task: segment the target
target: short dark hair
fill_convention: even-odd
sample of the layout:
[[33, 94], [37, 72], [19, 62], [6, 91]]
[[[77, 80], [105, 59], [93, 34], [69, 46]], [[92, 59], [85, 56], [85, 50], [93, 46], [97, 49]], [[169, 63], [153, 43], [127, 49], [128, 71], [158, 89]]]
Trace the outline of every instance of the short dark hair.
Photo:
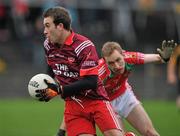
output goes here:
[[48, 9], [43, 13], [43, 17], [45, 18], [48, 17], [52, 17], [53, 19], [54, 24], [57, 25], [60, 23], [61, 23], [63, 24], [65, 29], [70, 30], [71, 28], [71, 18], [69, 13], [67, 9], [63, 8], [64, 7], [56, 6], [58, 7], [53, 7]]

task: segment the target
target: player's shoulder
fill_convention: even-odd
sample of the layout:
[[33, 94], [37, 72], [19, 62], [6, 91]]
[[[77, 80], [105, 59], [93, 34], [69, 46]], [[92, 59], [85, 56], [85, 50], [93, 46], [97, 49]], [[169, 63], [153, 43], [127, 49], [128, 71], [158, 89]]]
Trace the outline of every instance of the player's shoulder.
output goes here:
[[75, 34], [73, 40], [73, 44], [71, 46], [74, 50], [74, 52], [78, 55], [76, 56], [80, 56], [81, 52], [85, 52], [82, 54], [86, 53], [84, 54], [88, 53], [89, 49], [94, 48], [94, 46], [93, 42], [86, 37], [82, 35], [78, 34]]
[[74, 43], [73, 46], [77, 47], [78, 46], [84, 46], [93, 45], [94, 46], [93, 42], [88, 38], [86, 36], [79, 34], [75, 33], [75, 35], [73, 39]]
[[105, 58], [102, 58], [98, 60], [98, 67], [99, 75], [100, 75], [106, 71], [107, 71], [108, 67], [104, 59]]
[[100, 65], [104, 65], [106, 63], [104, 59], [105, 58], [100, 58], [98, 61], [99, 66]]
[[75, 40], [83, 41], [88, 39], [86, 36], [76, 33], [75, 32], [74, 39]]
[[103, 80], [108, 76], [109, 76], [110, 72], [110, 69], [109, 71], [108, 66], [105, 61], [104, 58], [100, 58], [102, 59], [99, 59], [98, 64], [98, 74], [100, 79]]

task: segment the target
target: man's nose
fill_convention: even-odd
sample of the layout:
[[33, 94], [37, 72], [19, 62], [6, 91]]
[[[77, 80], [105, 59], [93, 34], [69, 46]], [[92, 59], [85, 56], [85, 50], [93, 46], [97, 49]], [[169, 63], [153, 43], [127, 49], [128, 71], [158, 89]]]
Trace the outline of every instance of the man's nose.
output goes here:
[[115, 68], [119, 68], [119, 65], [116, 61], [114, 64]]
[[44, 35], [48, 34], [47, 33], [44, 28]]

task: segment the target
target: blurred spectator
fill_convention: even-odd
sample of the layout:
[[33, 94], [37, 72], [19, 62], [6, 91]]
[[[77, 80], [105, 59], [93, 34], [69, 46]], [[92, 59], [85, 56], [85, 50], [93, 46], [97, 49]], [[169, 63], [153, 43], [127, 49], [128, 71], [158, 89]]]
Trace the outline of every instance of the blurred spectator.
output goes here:
[[27, 15], [28, 17], [29, 11], [29, 7], [27, 1], [28, 0], [12, 0], [12, 16], [14, 23], [13, 21], [14, 25], [15, 33], [17, 37], [17, 38], [22, 39], [28, 35], [28, 29], [26, 19]]
[[42, 10], [44, 11], [49, 8], [52, 7], [59, 5], [57, 4], [60, 3], [61, 0], [59, 0], [59, 3], [58, 0], [42, 0]]
[[177, 46], [168, 64], [167, 71], [167, 79], [168, 83], [173, 85], [177, 85], [177, 92], [176, 105], [179, 110], [180, 110], [180, 45], [178, 46]]
[[4, 72], [5, 72], [6, 68], [6, 61], [5, 63], [4, 59], [0, 58], [0, 74]]
[[145, 29], [147, 24], [148, 15], [153, 11], [155, 10], [155, 7], [157, 3], [156, 4], [156, 0], [136, 0], [136, 2], [134, 2], [134, 4], [139, 12], [136, 13], [138, 13], [137, 15], [136, 24], [137, 24], [139, 28]]
[[33, 34], [34, 34], [32, 37], [33, 51], [33, 55], [32, 53], [33, 59], [33, 64], [34, 64], [39, 67], [43, 67], [45, 64], [44, 52], [43, 45], [44, 38], [43, 31], [43, 26], [42, 22], [43, 22], [41, 17], [38, 17], [35, 21], [34, 29], [32, 30], [34, 30]]
[[3, 0], [0, 0], [0, 41], [7, 41], [8, 40], [10, 35], [9, 30], [7, 26], [8, 20], [8, 14], [7, 16], [8, 13], [7, 8], [2, 1]]
[[176, 2], [178, 1], [174, 2], [173, 3], [173, 7], [174, 11], [173, 9], [174, 13], [174, 17], [177, 30], [178, 40], [180, 40], [180, 2]]
[[131, 5], [131, 1], [128, 0], [124, 1], [122, 0], [117, 3], [119, 8], [116, 9], [114, 14], [113, 27], [113, 33], [115, 33], [117, 37], [118, 37], [124, 41], [126, 45], [131, 46], [132, 46], [136, 45], [137, 39], [135, 30], [133, 25], [132, 12]]
[[13, 22], [13, 26], [15, 34], [14, 35], [16, 43], [17, 41], [17, 46], [18, 44], [20, 50], [19, 50], [22, 57], [22, 61], [29, 62], [33, 61], [32, 60], [32, 45], [31, 36], [33, 31], [32, 30], [32, 25], [30, 21], [28, 23], [27, 19], [30, 13], [28, 2], [28, 0], [12, 0], [11, 11], [12, 18]]
[[148, 11], [153, 10], [155, 6], [156, 2], [156, 0], [138, 0], [139, 7], [141, 10]]

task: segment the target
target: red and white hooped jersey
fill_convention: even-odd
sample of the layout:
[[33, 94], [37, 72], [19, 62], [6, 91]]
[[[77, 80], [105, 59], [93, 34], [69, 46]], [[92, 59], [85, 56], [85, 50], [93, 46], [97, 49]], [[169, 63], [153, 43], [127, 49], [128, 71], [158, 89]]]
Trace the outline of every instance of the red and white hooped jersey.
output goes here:
[[[59, 83], [59, 84], [63, 85], [67, 85], [79, 80], [85, 76], [92, 75], [97, 75], [98, 77], [98, 61], [99, 59], [97, 54], [95, 45], [87, 38], [83, 36], [76, 33], [72, 32], [70, 36], [66, 39], [65, 43], [61, 45], [57, 45], [52, 43], [47, 39], [45, 40], [44, 45], [45, 52], [48, 65], [52, 68], [55, 77]], [[101, 80], [99, 78], [98, 80], [97, 89], [81, 90], [78, 95], [94, 99], [108, 99], [107, 94], [105, 90]]]
[[144, 54], [139, 52], [132, 52], [124, 51], [123, 54], [124, 54], [125, 66], [125, 70], [123, 74], [118, 74], [118, 75], [113, 74], [111, 70], [108, 67], [108, 66], [103, 58], [100, 59], [98, 63], [99, 67], [98, 74], [99, 72], [99, 77], [103, 82], [106, 90], [110, 99], [111, 100], [112, 100], [123, 94], [126, 90], [127, 88], [131, 88], [131, 87], [128, 82], [128, 77], [131, 72], [133, 69], [134, 65], [139, 64], [144, 64]]

